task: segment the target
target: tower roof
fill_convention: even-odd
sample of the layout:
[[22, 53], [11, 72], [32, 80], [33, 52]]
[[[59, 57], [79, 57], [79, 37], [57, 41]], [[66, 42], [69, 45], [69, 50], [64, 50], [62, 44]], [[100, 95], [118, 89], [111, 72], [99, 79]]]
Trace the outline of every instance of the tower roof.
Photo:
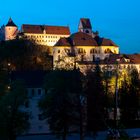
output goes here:
[[13, 22], [12, 18], [10, 18], [7, 24], [6, 25], [6, 26], [10, 26], [17, 27], [15, 23]]
[[84, 28], [88, 28], [92, 29], [91, 22], [90, 24], [90, 19], [88, 18], [81, 18], [80, 21], [83, 27]]

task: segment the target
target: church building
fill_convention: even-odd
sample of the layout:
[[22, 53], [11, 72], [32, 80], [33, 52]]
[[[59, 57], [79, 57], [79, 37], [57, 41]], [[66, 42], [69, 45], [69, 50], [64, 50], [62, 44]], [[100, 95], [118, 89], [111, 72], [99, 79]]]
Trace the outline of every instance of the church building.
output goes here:
[[79, 64], [79, 62], [93, 62], [98, 59], [100, 60], [104, 60], [105, 58], [109, 57], [110, 54], [119, 54], [119, 48], [112, 40], [100, 37], [97, 32], [93, 32], [92, 29], [92, 27], [89, 19], [83, 18], [81, 20], [80, 18], [79, 28], [79, 32], [77, 32], [66, 38], [67, 37], [62, 38], [54, 45], [53, 50], [53, 59], [54, 69], [58, 67], [59, 68], [69, 66], [67, 67], [73, 68], [73, 65], [75, 65], [75, 62], [78, 66]]

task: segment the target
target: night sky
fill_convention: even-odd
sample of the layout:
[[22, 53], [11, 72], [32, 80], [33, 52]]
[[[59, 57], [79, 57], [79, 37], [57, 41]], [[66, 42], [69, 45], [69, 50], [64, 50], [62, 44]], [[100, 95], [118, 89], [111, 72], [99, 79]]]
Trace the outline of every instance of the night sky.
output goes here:
[[21, 24], [39, 24], [56, 25], [60, 25], [69, 26], [71, 30], [71, 34], [78, 31], [78, 25], [80, 17], [90, 18], [94, 31], [98, 30], [101, 37], [111, 38], [114, 42], [120, 46], [121, 53], [140, 53], [140, 39], [139, 35], [140, 31], [140, 0], [20, 0], [4, 0], [0, 2], [0, 25], [6, 24], [10, 16], [18, 26], [20, 28]]

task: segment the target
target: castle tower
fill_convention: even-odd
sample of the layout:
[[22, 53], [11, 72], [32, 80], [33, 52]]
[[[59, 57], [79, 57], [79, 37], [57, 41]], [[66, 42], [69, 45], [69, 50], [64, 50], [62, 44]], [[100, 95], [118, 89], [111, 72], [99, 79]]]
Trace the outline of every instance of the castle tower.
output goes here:
[[16, 38], [18, 31], [18, 29], [16, 25], [11, 18], [10, 18], [6, 26], [5, 27], [5, 40], [11, 40]]
[[83, 32], [88, 34], [92, 36], [92, 25], [91, 27], [90, 19], [86, 18], [81, 18], [80, 20], [79, 27], [78, 28], [79, 32]]

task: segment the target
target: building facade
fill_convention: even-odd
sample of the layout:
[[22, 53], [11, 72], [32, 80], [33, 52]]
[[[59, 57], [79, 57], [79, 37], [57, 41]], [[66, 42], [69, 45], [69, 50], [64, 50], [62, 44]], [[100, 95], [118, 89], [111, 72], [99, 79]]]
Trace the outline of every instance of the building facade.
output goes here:
[[[102, 72], [106, 72], [106, 71], [110, 72], [110, 74], [114, 72], [116, 72], [116, 70], [121, 74], [125, 74], [126, 71], [131, 71], [133, 69], [137, 69], [138, 73], [140, 73], [140, 54], [130, 54], [132, 55], [128, 54], [112, 54], [110, 55], [109, 56], [109, 57], [103, 60], [101, 60], [99, 61], [100, 67]], [[88, 70], [90, 69], [94, 69], [96, 65], [96, 62], [79, 62], [79, 65], [78, 66], [83, 73], [84, 73]]]
[[61, 26], [55, 26], [39, 25], [33, 25], [23, 24], [21, 28], [21, 32], [22, 32], [24, 37], [33, 41], [37, 44], [41, 45], [54, 46], [61, 37], [67, 37], [71, 34], [70, 33], [69, 27]]
[[26, 134], [43, 134], [48, 133], [50, 132], [49, 127], [47, 123], [46, 119], [44, 119], [41, 111], [39, 108], [39, 101], [44, 97], [46, 93], [44, 88], [43, 87], [44, 78], [48, 72], [49, 71], [12, 71], [11, 76], [11, 81], [13, 81], [17, 79], [19, 80], [19, 79], [23, 81], [25, 83], [27, 94], [28, 100], [24, 103], [26, 104], [22, 105], [20, 109], [28, 113], [28, 118], [27, 118], [29, 122], [29, 128], [26, 132]]
[[[62, 38], [57, 42], [53, 48], [53, 62], [54, 68], [58, 67], [60, 68], [61, 66], [65, 68], [65, 64], [67, 65], [69, 62], [70, 67], [73, 67], [74, 63], [77, 63], [77, 66], [79, 62], [93, 62], [97, 59], [103, 60], [108, 57], [109, 57], [110, 54], [119, 54], [119, 47], [113, 43], [110, 39], [102, 38], [101, 39], [98, 35], [94, 38], [90, 35], [86, 33], [82, 32], [78, 32], [73, 34], [70, 37], [66, 38]], [[64, 65], [63, 63], [64, 60]]]
[[2, 26], [0, 29], [0, 40], [2, 41], [12, 40], [14, 39], [18, 36], [22, 38], [23, 37], [35, 42], [36, 44], [50, 46], [54, 46], [58, 40], [62, 37], [68, 37], [70, 35], [70, 31], [69, 27], [65, 26], [57, 26], [39, 25], [35, 25], [23, 24], [20, 31], [18, 31], [18, 28], [11, 18], [10, 18], [7, 24]]

